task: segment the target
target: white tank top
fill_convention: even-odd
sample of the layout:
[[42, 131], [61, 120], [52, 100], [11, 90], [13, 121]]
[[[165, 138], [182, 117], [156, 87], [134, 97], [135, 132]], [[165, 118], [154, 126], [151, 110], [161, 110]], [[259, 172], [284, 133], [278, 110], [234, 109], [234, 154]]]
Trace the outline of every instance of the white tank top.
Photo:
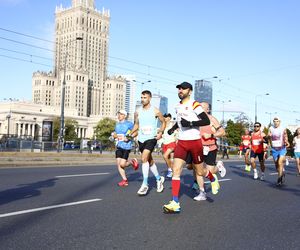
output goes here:
[[277, 149], [279, 149], [284, 148], [285, 144], [284, 143], [284, 137], [283, 139], [284, 131], [285, 129], [280, 127], [276, 128], [274, 127], [270, 127], [271, 134], [271, 138], [272, 148]]
[[294, 152], [300, 152], [300, 138], [296, 137], [295, 136], [294, 141], [295, 141]]

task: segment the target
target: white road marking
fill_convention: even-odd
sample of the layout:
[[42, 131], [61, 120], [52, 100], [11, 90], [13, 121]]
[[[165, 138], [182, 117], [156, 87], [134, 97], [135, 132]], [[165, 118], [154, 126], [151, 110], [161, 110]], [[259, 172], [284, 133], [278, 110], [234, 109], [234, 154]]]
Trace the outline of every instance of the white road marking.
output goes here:
[[111, 173], [91, 173], [89, 174], [83, 174], [69, 175], [55, 176], [57, 178], [63, 178], [76, 177], [91, 176], [102, 175], [106, 175]]
[[269, 173], [269, 175], [278, 175], [278, 173], [276, 172], [272, 172], [274, 173]]
[[[233, 180], [231, 179], [220, 179], [217, 181], [221, 182]], [[210, 183], [210, 181], [206, 181], [203, 183], [208, 184]]]
[[86, 200], [75, 202], [68, 203], [55, 205], [51, 206], [43, 207], [32, 209], [18, 211], [9, 213], [1, 214], [0, 213], [0, 218], [12, 216], [18, 215], [35, 212], [52, 209], [63, 207], [72, 206], [87, 203], [99, 201], [103, 200], [101, 199], [89, 199], [91, 200]]

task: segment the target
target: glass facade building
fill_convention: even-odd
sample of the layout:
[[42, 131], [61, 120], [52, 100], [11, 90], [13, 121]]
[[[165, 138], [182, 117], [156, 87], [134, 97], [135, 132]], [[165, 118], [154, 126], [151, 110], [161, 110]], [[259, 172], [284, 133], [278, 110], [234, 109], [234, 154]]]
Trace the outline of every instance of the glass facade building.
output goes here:
[[197, 80], [195, 81], [194, 94], [194, 98], [196, 101], [203, 102], [207, 102], [209, 105], [211, 111], [212, 109], [212, 105], [213, 99], [212, 95], [213, 91], [212, 88], [212, 84], [210, 81], [204, 80]]

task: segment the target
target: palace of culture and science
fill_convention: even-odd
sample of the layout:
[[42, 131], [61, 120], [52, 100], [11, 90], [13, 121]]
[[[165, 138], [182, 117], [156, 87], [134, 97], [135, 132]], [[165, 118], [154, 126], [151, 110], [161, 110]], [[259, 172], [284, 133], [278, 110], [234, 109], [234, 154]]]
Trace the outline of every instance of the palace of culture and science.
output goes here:
[[107, 71], [109, 38], [110, 18], [109, 10], [98, 11], [95, 7], [94, 0], [72, 0], [72, 6], [68, 8], [56, 7], [55, 14], [55, 25], [54, 66], [53, 71], [47, 72], [38, 71], [33, 73], [32, 80], [32, 102], [25, 102], [13, 101], [1, 103], [0, 122], [0, 134], [9, 134], [17, 136], [29, 136], [37, 139], [44, 138], [43, 132], [46, 128], [51, 129], [53, 119], [61, 116], [62, 86], [65, 79], [64, 92], [64, 115], [66, 119], [75, 119], [78, 123], [77, 134], [79, 138], [92, 138], [95, 126], [104, 117], [115, 119], [117, 111], [121, 109], [126, 109], [132, 119], [135, 107], [134, 99], [135, 93], [135, 82], [122, 76], [108, 76]]

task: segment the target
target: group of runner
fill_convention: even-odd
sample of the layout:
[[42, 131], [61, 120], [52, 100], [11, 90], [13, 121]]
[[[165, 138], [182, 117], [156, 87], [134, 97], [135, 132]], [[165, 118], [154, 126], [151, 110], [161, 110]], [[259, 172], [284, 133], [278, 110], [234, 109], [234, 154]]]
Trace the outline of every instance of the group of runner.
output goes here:
[[[254, 122], [254, 129], [251, 134], [248, 129], [245, 129], [244, 135], [242, 135], [241, 148], [244, 155], [245, 166], [245, 170], [249, 172], [253, 169], [253, 178], [257, 180], [259, 176], [255, 161], [257, 157], [260, 165], [260, 180], [265, 181], [265, 160], [268, 156], [267, 150], [270, 146], [271, 152], [278, 176], [276, 185], [281, 186], [285, 181], [285, 171], [284, 167], [287, 161], [286, 157], [287, 149], [290, 145], [288, 138], [287, 131], [285, 128], [281, 127], [281, 121], [279, 117], [274, 117], [273, 124], [269, 129], [268, 136], [261, 130], [262, 125], [258, 122]], [[298, 171], [297, 175], [300, 176], [300, 127], [296, 131], [296, 135], [293, 139], [293, 144], [297, 166]]]
[[[222, 161], [216, 162], [218, 147], [215, 138], [224, 136], [225, 132], [217, 119], [210, 114], [209, 104], [205, 102], [200, 103], [191, 98], [193, 88], [191, 84], [186, 81], [176, 86], [180, 102], [175, 106], [176, 115], [175, 122], [171, 123], [172, 117], [170, 114], [163, 115], [157, 108], [151, 105], [152, 94], [148, 89], [141, 92], [141, 101], [142, 105], [135, 113], [134, 124], [126, 120], [127, 112], [123, 110], [118, 111], [118, 121], [110, 139], [116, 140], [116, 157], [118, 169], [123, 180], [117, 184], [120, 186], [127, 186], [128, 182], [125, 171], [125, 168], [131, 165], [136, 170], [140, 167], [136, 158], [128, 161], [129, 153], [132, 146], [133, 138], [137, 137], [139, 148], [141, 155], [143, 182], [136, 194], [143, 196], [147, 194], [149, 189], [149, 170], [155, 175], [157, 186], [157, 192], [163, 192], [165, 177], [160, 175], [152, 156], [152, 153], [158, 141], [162, 138], [163, 142], [163, 157], [166, 163], [168, 170], [166, 177], [171, 178], [172, 194], [172, 200], [163, 206], [164, 213], [179, 213], [181, 210], [179, 199], [180, 187], [180, 178], [184, 166], [193, 170], [195, 180], [193, 186], [194, 188], [199, 187], [199, 194], [193, 198], [197, 201], [205, 200], [206, 196], [203, 178], [209, 178], [211, 185], [211, 190], [213, 194], [218, 194], [220, 187], [216, 172], [223, 178], [227, 172]], [[271, 144], [272, 153], [278, 174], [277, 185], [282, 185], [284, 178], [283, 166], [285, 161], [286, 147], [289, 146], [287, 138], [286, 130], [280, 127], [280, 118], [274, 117], [274, 124], [267, 137], [261, 130], [261, 124], [255, 121], [253, 133], [251, 135], [247, 129], [242, 139], [245, 155], [246, 170], [250, 171], [252, 166], [254, 173], [254, 179], [258, 179], [258, 173], [255, 162], [257, 156], [259, 159], [261, 171], [260, 180], [266, 179], [264, 173], [265, 169], [264, 163], [266, 146], [269, 141]], [[297, 129], [298, 135], [295, 141], [298, 149], [300, 149], [300, 129]], [[160, 120], [160, 126], [157, 130], [157, 121]], [[300, 174], [300, 167], [298, 162], [298, 170]], [[250, 161], [247, 159], [250, 154]]]
[[[163, 116], [157, 108], [151, 105], [152, 93], [147, 90], [142, 91], [141, 96], [142, 107], [135, 111], [134, 124], [126, 120], [127, 112], [123, 110], [118, 111], [118, 121], [112, 134], [111, 139], [116, 141], [116, 157], [118, 169], [122, 179], [118, 184], [120, 186], [127, 186], [128, 182], [125, 171], [125, 168], [131, 165], [136, 171], [139, 167], [137, 159], [128, 160], [130, 150], [133, 138], [137, 137], [141, 156], [143, 180], [141, 187], [137, 192], [138, 195], [146, 195], [149, 189], [148, 177], [150, 170], [156, 178], [157, 186], [157, 192], [162, 192], [164, 188], [163, 185], [165, 178], [159, 174], [157, 167], [153, 159], [152, 154], [158, 140], [163, 137], [163, 156], [166, 162], [168, 170], [166, 177], [171, 178], [172, 192], [172, 200], [162, 207], [165, 213], [179, 213], [181, 209], [179, 201], [180, 183], [180, 178], [183, 167], [187, 164], [188, 168], [193, 169], [195, 179], [199, 187], [199, 194], [193, 199], [198, 200], [204, 200], [206, 197], [203, 178], [208, 178], [211, 183], [211, 189], [213, 194], [218, 194], [220, 187], [216, 173], [219, 172], [222, 177], [226, 174], [226, 169], [221, 161], [216, 164], [217, 149], [216, 138], [224, 135], [224, 130], [216, 118], [209, 114], [209, 107], [208, 103], [199, 103], [191, 98], [193, 88], [191, 84], [186, 81], [176, 86], [180, 101], [176, 107], [176, 120], [172, 125], [170, 113]], [[157, 131], [157, 120], [160, 120], [160, 127]], [[199, 130], [200, 127], [204, 128]]]

